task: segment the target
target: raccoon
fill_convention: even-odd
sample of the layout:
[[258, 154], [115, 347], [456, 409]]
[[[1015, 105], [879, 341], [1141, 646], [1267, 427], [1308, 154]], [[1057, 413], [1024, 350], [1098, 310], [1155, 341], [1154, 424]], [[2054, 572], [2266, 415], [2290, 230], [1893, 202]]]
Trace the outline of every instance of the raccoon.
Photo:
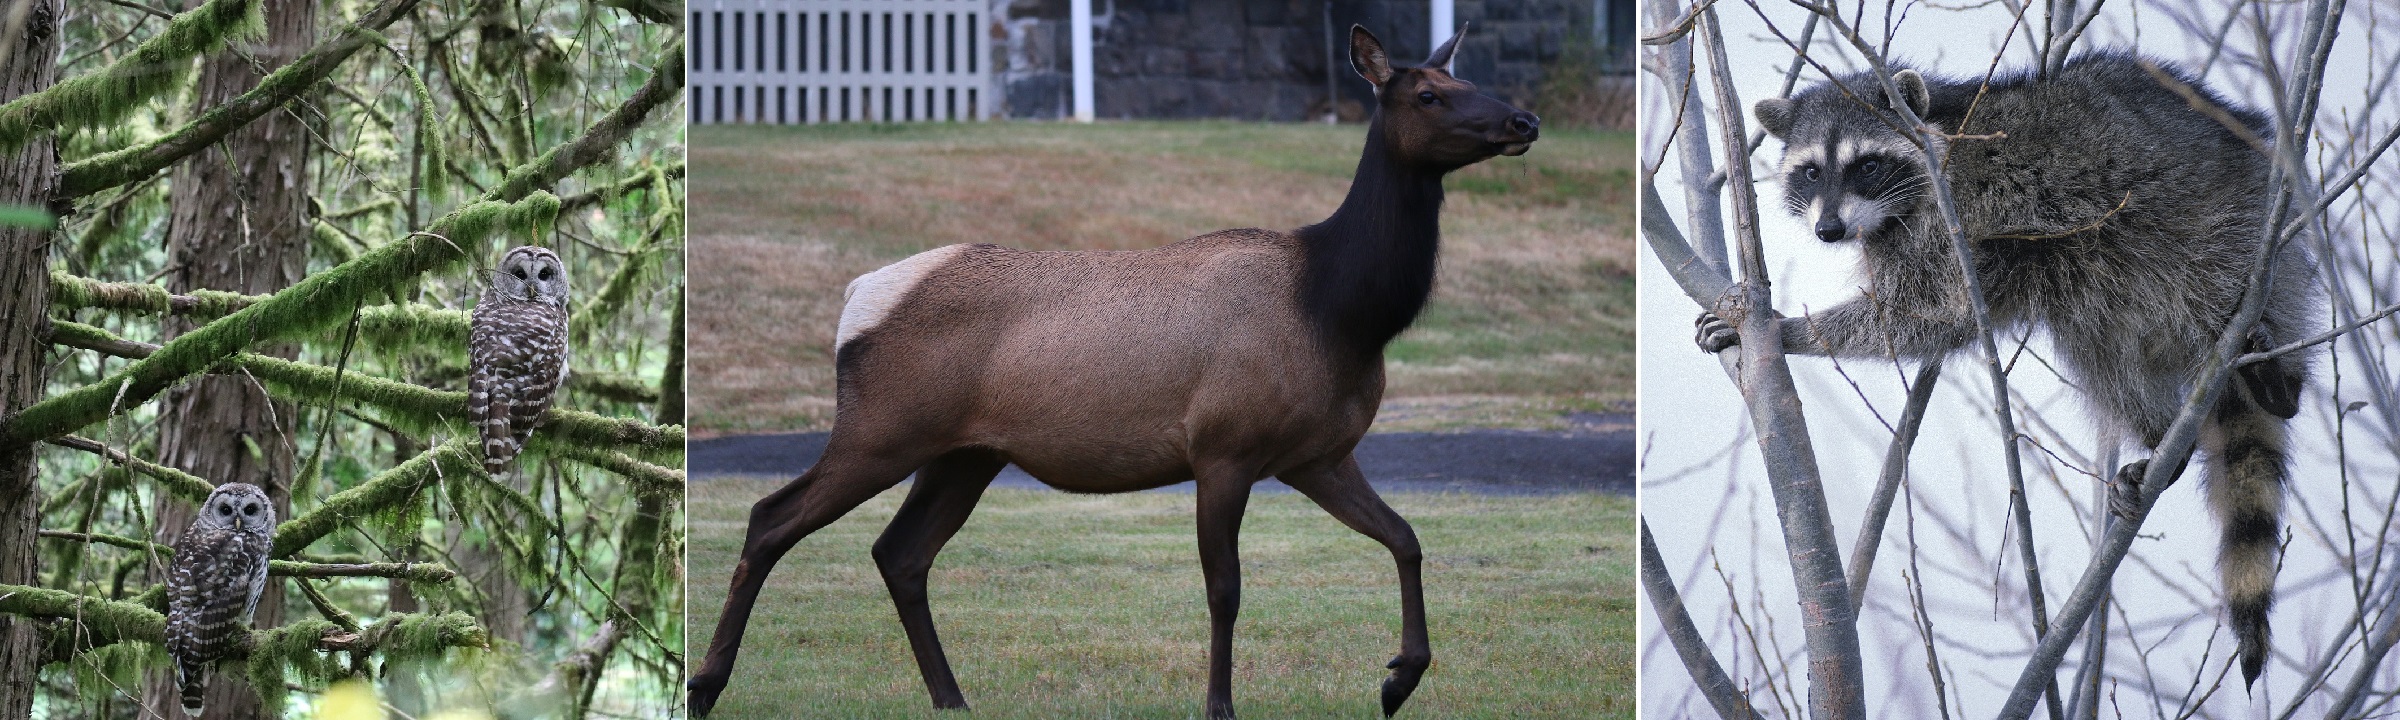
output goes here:
[[[2242, 296], [2265, 231], [2270, 161], [2256, 143], [2273, 136], [2266, 116], [2218, 97], [2173, 65], [2149, 63], [2194, 95], [2190, 101], [2130, 53], [2102, 52], [2078, 56], [2047, 80], [2024, 74], [1962, 81], [1899, 69], [1894, 82], [1911, 111], [1946, 134], [1936, 140], [1995, 329], [2044, 329], [2052, 336], [2060, 368], [2085, 399], [2104, 432], [2155, 449]], [[1857, 242], [1864, 295], [1806, 316], [1778, 320], [1785, 352], [1936, 361], [1968, 345], [1976, 330], [1953, 248], [1932, 197], [1924, 155], [1901, 134], [1880, 82], [1863, 72], [1755, 105], [1754, 116], [1785, 147], [1781, 165], [1784, 205], [1826, 243]], [[2219, 568], [2246, 683], [2255, 683], [2266, 658], [2286, 471], [2286, 422], [2297, 413], [2308, 360], [2296, 354], [2242, 367], [2209, 416], [2201, 438], [2209, 503], [2222, 526]], [[2312, 261], [2295, 242], [2278, 251], [2266, 311], [2247, 342], [2253, 352], [2304, 337], [2322, 306]], [[1738, 343], [1738, 320], [1704, 312], [1698, 322], [1698, 344], [1712, 353]], [[2119, 494], [2140, 477], [2147, 460], [2119, 472]]]

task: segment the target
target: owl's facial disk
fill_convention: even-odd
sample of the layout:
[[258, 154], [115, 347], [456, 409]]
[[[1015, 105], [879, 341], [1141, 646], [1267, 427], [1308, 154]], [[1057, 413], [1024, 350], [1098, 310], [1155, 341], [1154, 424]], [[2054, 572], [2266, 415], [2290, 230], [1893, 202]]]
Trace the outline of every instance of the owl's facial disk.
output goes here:
[[518, 280], [527, 300], [540, 300], [541, 283], [546, 283], [554, 277], [555, 271], [551, 265], [537, 261], [528, 261], [517, 264], [510, 272]]
[[255, 500], [238, 501], [238, 514], [237, 513], [237, 501], [231, 499], [216, 504], [216, 512], [221, 516], [229, 519], [234, 527], [241, 528], [258, 522], [262, 506]]

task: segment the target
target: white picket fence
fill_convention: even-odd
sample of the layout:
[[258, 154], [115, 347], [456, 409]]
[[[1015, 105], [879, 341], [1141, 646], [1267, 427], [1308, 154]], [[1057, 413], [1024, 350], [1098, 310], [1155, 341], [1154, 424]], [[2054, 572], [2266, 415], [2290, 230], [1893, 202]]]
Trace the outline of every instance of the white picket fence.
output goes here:
[[987, 119], [997, 115], [989, 73], [988, 0], [690, 0], [687, 26], [691, 123], [763, 123], [882, 122]]

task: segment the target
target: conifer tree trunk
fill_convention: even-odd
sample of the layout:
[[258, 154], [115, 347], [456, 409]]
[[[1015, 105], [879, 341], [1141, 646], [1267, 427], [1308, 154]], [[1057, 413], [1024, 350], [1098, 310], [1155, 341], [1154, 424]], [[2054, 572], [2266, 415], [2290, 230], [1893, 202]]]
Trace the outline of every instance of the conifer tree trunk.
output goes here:
[[[45, 349], [49, 293], [48, 258], [52, 232], [0, 226], [0, 418], [40, 400], [46, 385]], [[56, 82], [59, 43], [57, 23], [62, 14], [59, 0], [32, 0], [0, 6], [0, 73], [0, 103], [47, 88]], [[0, 447], [0, 583], [36, 585], [37, 511], [40, 503], [33, 446]], [[41, 661], [39, 635], [32, 620], [0, 614], [0, 718], [29, 718]], [[46, 206], [55, 180], [56, 160], [53, 141], [45, 135], [0, 158], [0, 204]]]
[[[266, 295], [294, 284], [306, 274], [309, 231], [311, 131], [305, 118], [315, 113], [312, 95], [260, 118], [176, 166], [171, 183], [167, 286], [178, 293], [205, 288]], [[239, 376], [201, 375], [169, 393], [161, 420], [160, 461], [216, 483], [243, 482], [261, 486], [274, 499], [280, 517], [290, 518], [297, 408], [271, 400], [260, 385]], [[316, 43], [316, 0], [264, 0], [265, 37], [207, 57], [194, 83], [195, 114], [247, 92], [267, 72], [288, 63]], [[206, 693], [206, 719], [261, 717], [259, 700], [240, 679], [220, 674]], [[171, 543], [193, 516], [193, 505], [163, 495], [155, 514], [160, 542]], [[161, 717], [182, 716], [170, 673], [160, 672], [150, 684], [144, 703]], [[252, 626], [269, 629], [281, 624], [285, 583], [271, 580], [257, 605]], [[166, 330], [170, 339], [198, 325], [171, 319]], [[287, 346], [256, 350], [288, 358], [296, 352]]]

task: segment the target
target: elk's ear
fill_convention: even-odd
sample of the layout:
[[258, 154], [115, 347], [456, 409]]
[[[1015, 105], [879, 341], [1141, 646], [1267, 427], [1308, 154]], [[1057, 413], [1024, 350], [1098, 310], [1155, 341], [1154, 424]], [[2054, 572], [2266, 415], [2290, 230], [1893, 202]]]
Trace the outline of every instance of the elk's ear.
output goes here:
[[1894, 76], [1894, 82], [1911, 111], [1919, 118], [1924, 118], [1930, 110], [1930, 95], [1924, 78], [1915, 70], [1900, 70]]
[[1378, 39], [1362, 26], [1354, 24], [1351, 30], [1350, 60], [1354, 71], [1374, 85], [1379, 90], [1393, 75], [1385, 50]]
[[1768, 133], [1780, 139], [1786, 138], [1794, 119], [1794, 109], [1792, 100], [1784, 98], [1768, 98], [1754, 104], [1754, 116]]
[[1452, 61], [1454, 52], [1459, 41], [1466, 35], [1471, 23], [1462, 23], [1460, 29], [1448, 40], [1432, 52], [1425, 61], [1423, 66], [1429, 68], [1439, 68], [1447, 71]]

